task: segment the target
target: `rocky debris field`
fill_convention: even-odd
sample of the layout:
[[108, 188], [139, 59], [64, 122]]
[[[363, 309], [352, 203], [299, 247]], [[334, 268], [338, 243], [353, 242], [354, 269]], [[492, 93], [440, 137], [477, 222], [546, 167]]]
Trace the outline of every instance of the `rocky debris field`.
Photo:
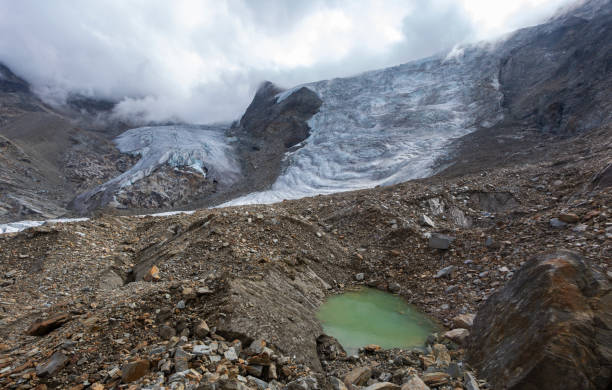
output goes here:
[[[545, 367], [551, 375], [570, 366], [584, 388], [599, 389], [609, 376], [610, 360], [606, 347], [610, 332], [609, 317], [612, 243], [612, 161], [609, 129], [577, 142], [557, 145], [544, 161], [487, 169], [453, 178], [435, 177], [387, 187], [277, 203], [197, 211], [193, 214], [162, 217], [123, 217], [106, 215], [84, 222], [48, 225], [0, 236], [0, 387], [12, 389], [46, 388], [297, 389], [469, 389], [500, 388], [497, 366], [510, 363], [519, 372], [533, 372], [524, 352], [490, 346], [495, 331], [506, 337], [513, 331], [497, 326], [487, 330], [485, 324], [513, 323], [512, 307], [484, 310], [503, 294], [533, 303], [525, 306], [548, 314], [547, 304], [559, 310], [561, 320], [568, 313], [583, 313], [598, 321], [582, 346], [571, 346], [552, 352]], [[334, 340], [324, 337], [315, 312], [327, 296], [365, 285], [398, 294], [438, 321], [440, 329], [421, 349], [384, 351], [373, 345], [363, 349], [358, 356], [346, 356]], [[528, 265], [542, 253], [562, 250], [574, 251], [581, 260], [568, 260], [572, 265], [550, 273], [549, 285], [560, 283], [582, 293], [571, 295], [553, 289], [539, 290], [520, 272], [536, 272]], [[571, 340], [575, 331], [551, 327], [549, 333], [539, 331], [547, 322], [523, 324], [524, 346], [536, 340], [541, 349], [560, 332]], [[585, 368], [573, 360], [560, 366], [553, 356], [591, 351]], [[531, 381], [513, 377], [514, 388]], [[472, 352], [480, 349], [494, 351], [481, 357]], [[585, 278], [569, 278], [578, 268]], [[533, 293], [523, 296], [505, 288]], [[517, 289], [515, 280], [527, 280]], [[552, 382], [539, 388], [554, 388]]]

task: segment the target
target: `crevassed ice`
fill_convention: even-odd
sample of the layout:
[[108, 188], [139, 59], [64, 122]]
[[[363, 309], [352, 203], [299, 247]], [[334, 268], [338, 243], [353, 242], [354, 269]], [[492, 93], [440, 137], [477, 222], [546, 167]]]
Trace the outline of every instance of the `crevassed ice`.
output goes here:
[[[348, 78], [341, 78], [302, 85], [316, 92], [323, 102], [318, 113], [308, 122], [312, 132], [301, 148], [286, 156], [286, 168], [269, 190], [250, 194], [227, 202], [221, 206], [259, 203], [270, 203], [288, 199], [387, 185], [431, 175], [434, 161], [446, 152], [446, 148], [451, 140], [475, 130], [477, 126], [490, 126], [502, 118], [501, 99], [497, 77], [498, 61], [487, 47], [456, 48], [453, 56], [438, 56]], [[279, 94], [276, 101], [281, 101], [291, 95], [299, 86]]]
[[[318, 94], [324, 103], [309, 122], [312, 132], [301, 148], [286, 156], [285, 169], [269, 190], [245, 195], [220, 206], [271, 202], [392, 184], [432, 174], [432, 166], [436, 159], [446, 153], [446, 148], [452, 139], [465, 135], [480, 126], [489, 127], [503, 118], [498, 75], [499, 57], [489, 47], [480, 45], [455, 49], [453, 55], [438, 56], [352, 77], [322, 81], [303, 85]], [[239, 178], [240, 171], [224, 132], [226, 128], [219, 126], [160, 126], [130, 129], [115, 140], [121, 152], [140, 154], [142, 159], [129, 170], [93, 191], [104, 191], [108, 186], [119, 187], [128, 186], [166, 163], [176, 166], [188, 166], [203, 172], [205, 167], [221, 181], [232, 182]], [[298, 86], [278, 95], [277, 101], [284, 99], [303, 86]]]
[[240, 169], [231, 152], [232, 148], [227, 141], [225, 135], [226, 127], [216, 126], [204, 126], [173, 125], [163, 126], [145, 127], [130, 129], [119, 136], [114, 140], [120, 152], [141, 155], [140, 160], [130, 169], [111, 181], [117, 180], [121, 187], [129, 186], [141, 178], [149, 175], [160, 166], [166, 163], [174, 167], [183, 167], [187, 166], [204, 174], [204, 168], [218, 180], [229, 184], [239, 177]]
[[79, 198], [88, 199], [98, 193], [105, 191], [113, 192], [129, 186], [150, 175], [161, 166], [165, 164], [178, 168], [189, 167], [205, 175], [213, 177], [222, 184], [227, 185], [234, 183], [240, 176], [240, 167], [234, 156], [233, 149], [225, 135], [227, 127], [219, 125], [170, 125], [162, 126], [143, 127], [131, 129], [118, 136], [114, 141], [121, 152], [140, 156], [138, 162], [128, 170], [97, 187], [80, 195]]

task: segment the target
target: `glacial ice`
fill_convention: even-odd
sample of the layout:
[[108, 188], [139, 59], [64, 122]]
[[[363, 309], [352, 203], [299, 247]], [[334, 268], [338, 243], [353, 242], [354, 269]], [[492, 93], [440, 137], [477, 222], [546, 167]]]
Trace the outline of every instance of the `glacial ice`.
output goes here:
[[[447, 147], [452, 140], [473, 131], [480, 126], [488, 128], [503, 118], [501, 104], [502, 95], [498, 81], [499, 57], [488, 45], [457, 47], [451, 55], [440, 55], [390, 68], [368, 72], [352, 77], [327, 80], [298, 86], [277, 95], [277, 103], [288, 97], [295, 91], [304, 86], [317, 93], [324, 103], [308, 123], [312, 131], [300, 148], [286, 155], [284, 170], [269, 190], [248, 194], [225, 203], [220, 206], [273, 202], [304, 197], [387, 185], [432, 175], [435, 160], [448, 152]], [[235, 159], [230, 141], [224, 134], [227, 126], [155, 126], [128, 130], [115, 140], [121, 152], [141, 155], [141, 159], [129, 170], [84, 195], [92, 196], [101, 191], [121, 189], [152, 173], [155, 169], [167, 163], [178, 168], [190, 167], [202, 173], [206, 172], [225, 184], [231, 184], [240, 178], [239, 165]], [[32, 221], [16, 222], [12, 226], [0, 225], [0, 233], [20, 230]]]
[[446, 148], [452, 139], [463, 136], [481, 126], [488, 127], [502, 119], [501, 98], [497, 76], [498, 62], [487, 47], [467, 46], [453, 49], [452, 55], [440, 55], [386, 69], [368, 72], [350, 78], [340, 78], [301, 85], [276, 95], [278, 103], [301, 87], [307, 87], [319, 95], [323, 102], [318, 113], [308, 122], [312, 133], [303, 143], [303, 147], [286, 156], [286, 168], [269, 190], [250, 194], [227, 202], [221, 206], [274, 202], [310, 196], [387, 185], [431, 175], [435, 160], [447, 152]]
[[236, 180], [240, 173], [239, 164], [234, 160], [231, 148], [224, 134], [226, 128], [222, 126], [204, 126], [172, 125], [166, 126], [143, 127], [131, 129], [118, 136], [114, 141], [121, 152], [141, 156], [140, 160], [130, 169], [114, 179], [120, 183], [120, 187], [126, 187], [143, 177], [149, 176], [156, 169], [165, 164], [178, 168], [189, 167], [203, 174], [205, 169], [219, 181], [230, 184]]
[[120, 152], [140, 156], [138, 162], [127, 171], [93, 189], [78, 196], [76, 200], [85, 202], [97, 194], [102, 192], [112, 194], [135, 183], [139, 180], [150, 175], [157, 169], [166, 164], [179, 169], [191, 168], [205, 176], [210, 176], [223, 185], [230, 185], [240, 178], [240, 167], [234, 156], [233, 148], [225, 134], [228, 126], [218, 125], [169, 125], [134, 128], [123, 133], [114, 140]]
[[36, 221], [26, 220], [8, 223], [4, 224], [0, 224], [0, 234], [11, 233], [22, 231], [29, 228], [40, 226], [47, 224], [63, 223], [72, 222], [76, 222], [85, 221], [90, 218], [61, 218], [59, 219], [40, 220]]

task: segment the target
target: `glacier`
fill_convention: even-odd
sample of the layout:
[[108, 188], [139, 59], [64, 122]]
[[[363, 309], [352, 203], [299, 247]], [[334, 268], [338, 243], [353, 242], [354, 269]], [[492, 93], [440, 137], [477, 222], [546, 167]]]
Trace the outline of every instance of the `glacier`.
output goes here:
[[140, 180], [151, 175], [154, 171], [164, 165], [168, 165], [178, 170], [191, 169], [205, 177], [209, 177], [228, 187], [239, 179], [241, 172], [239, 163], [236, 159], [230, 140], [225, 134], [229, 125], [167, 125], [134, 128], [126, 131], [114, 139], [117, 148], [123, 153], [140, 156], [139, 160], [128, 170], [91, 190], [78, 195], [74, 201], [77, 209], [82, 205], [86, 205], [90, 200], [97, 196], [105, 197], [112, 203], [116, 194]]
[[[498, 77], [500, 54], [493, 43], [457, 47], [447, 53], [385, 69], [368, 72], [351, 77], [327, 80], [300, 85], [277, 94], [277, 104], [304, 86], [317, 94], [323, 102], [318, 112], [308, 121], [310, 136], [284, 157], [284, 170], [268, 190], [246, 194], [216, 207], [261, 203], [272, 203], [284, 200], [388, 185], [432, 175], [435, 161], [446, 154], [450, 142], [481, 127], [489, 127], [503, 119], [502, 100]], [[114, 140], [120, 152], [141, 156], [139, 161], [127, 171], [88, 192], [79, 195], [77, 199], [89, 199], [100, 193], [111, 195], [149, 175], [165, 163], [179, 169], [190, 168], [230, 186], [240, 180], [241, 171], [233, 145], [234, 140], [226, 135], [229, 125], [173, 125], [141, 127], [128, 130]], [[44, 221], [23, 221], [7, 225], [0, 225], [0, 233], [16, 231]]]
[[240, 168], [231, 151], [231, 146], [224, 135], [225, 126], [207, 126], [169, 125], [167, 126], [155, 126], [130, 129], [113, 140], [121, 152], [140, 156], [139, 161], [131, 168], [104, 185], [119, 183], [120, 188], [127, 187], [143, 177], [149, 176], [154, 170], [165, 164], [178, 168], [188, 167], [206, 175], [205, 171], [214, 176], [220, 181], [230, 185], [240, 176]]
[[432, 175], [435, 160], [447, 152], [446, 148], [451, 141], [473, 131], [479, 127], [489, 127], [503, 119], [498, 77], [499, 64], [494, 45], [482, 44], [455, 48], [451, 52], [393, 67], [369, 72], [346, 78], [339, 78], [301, 85], [278, 94], [276, 102], [280, 102], [302, 87], [310, 88], [324, 101], [318, 113], [309, 120], [310, 136], [296, 150], [285, 156], [285, 169], [269, 190], [249, 194], [222, 204], [226, 206], [259, 203], [272, 203], [288, 199], [389, 185], [408, 180]]

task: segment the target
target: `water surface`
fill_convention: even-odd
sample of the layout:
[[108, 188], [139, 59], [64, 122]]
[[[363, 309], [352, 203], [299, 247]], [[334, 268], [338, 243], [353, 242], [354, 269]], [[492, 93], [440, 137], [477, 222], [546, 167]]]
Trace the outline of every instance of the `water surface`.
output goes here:
[[397, 296], [374, 289], [365, 288], [357, 291], [353, 291], [330, 297], [321, 307], [317, 316], [326, 334], [335, 337], [342, 345], [348, 354], [355, 354], [360, 347], [370, 344], [376, 344], [386, 349], [393, 348], [402, 348], [423, 347], [428, 335], [436, 330], [434, 322]]

